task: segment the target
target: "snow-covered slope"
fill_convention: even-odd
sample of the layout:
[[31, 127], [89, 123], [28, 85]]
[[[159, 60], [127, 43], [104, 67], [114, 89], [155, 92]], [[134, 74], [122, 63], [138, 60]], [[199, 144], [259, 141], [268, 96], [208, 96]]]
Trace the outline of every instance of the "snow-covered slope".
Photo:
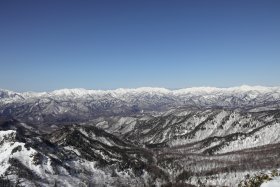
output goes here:
[[248, 174], [253, 175], [267, 169], [277, 169], [280, 156], [280, 109], [267, 111], [255, 112], [226, 109], [220, 109], [210, 108], [206, 109], [188, 108], [177, 108], [157, 115], [126, 117], [121, 117], [117, 116], [105, 118], [100, 118], [90, 123], [103, 129], [125, 140], [128, 140], [141, 147], [143, 146], [154, 151], [158, 165], [169, 173], [173, 182], [182, 182], [199, 186], [205, 184], [215, 186], [237, 186], [240, 181]]
[[0, 123], [0, 128], [12, 128], [16, 126], [18, 130], [0, 130], [0, 185], [3, 185], [2, 180], [7, 179], [12, 183], [21, 186], [63, 186], [67, 187], [86, 186], [149, 186], [158, 182], [164, 183], [168, 181], [168, 175], [161, 169], [156, 166], [152, 154], [147, 150], [142, 148], [138, 148], [121, 140], [113, 135], [95, 127], [86, 126], [70, 125], [55, 131], [49, 134], [42, 134], [35, 130], [25, 128], [25, 125], [16, 121], [9, 121]]
[[253, 175], [261, 172], [278, 168], [280, 160], [280, 134], [279, 130], [280, 114], [279, 110], [256, 112], [248, 112], [226, 109], [200, 109], [180, 108], [154, 115], [143, 115], [126, 117], [118, 116], [103, 117], [79, 124], [62, 124], [48, 125], [49, 133], [43, 132], [41, 125], [28, 124], [13, 120], [4, 121], [0, 123], [0, 160], [1, 174], [14, 183], [18, 182], [24, 186], [52, 186], [56, 184], [60, 186], [75, 186], [85, 181], [94, 185], [118, 186], [123, 185], [133, 186], [169, 184], [174, 185], [183, 183], [195, 186], [237, 186], [248, 174]]
[[271, 180], [263, 183], [260, 187], [279, 187], [280, 185], [280, 177], [278, 176], [279, 177], [275, 177]]

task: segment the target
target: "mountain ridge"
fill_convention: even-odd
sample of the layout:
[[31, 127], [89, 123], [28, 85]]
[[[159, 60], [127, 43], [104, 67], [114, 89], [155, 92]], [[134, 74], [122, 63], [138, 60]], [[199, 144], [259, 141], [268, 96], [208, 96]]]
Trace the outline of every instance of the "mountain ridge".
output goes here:
[[155, 113], [169, 110], [172, 108], [189, 107], [208, 108], [225, 108], [245, 110], [253, 110], [257, 111], [274, 109], [280, 107], [280, 87], [245, 86], [227, 88], [203, 87], [181, 89], [177, 90], [170, 90], [163, 88], [157, 88], [145, 87], [134, 89], [120, 89], [104, 91], [98, 90], [74, 89], [65, 89], [48, 92], [28, 92], [20, 93], [9, 91], [0, 91], [0, 116], [18, 119], [27, 122], [62, 121], [66, 119], [72, 121], [90, 120], [97, 117], [115, 115], [128, 115], [148, 113], [154, 114]]
[[121, 88], [105, 90], [96, 89], [74, 88], [67, 88], [59, 89], [51, 91], [37, 92], [32, 91], [22, 92], [17, 92], [6, 89], [0, 89], [0, 92], [6, 93], [11, 95], [16, 94], [25, 96], [30, 95], [38, 96], [49, 95], [53, 94], [56, 95], [61, 95], [74, 94], [78, 95], [87, 94], [103, 94], [114, 93], [118, 94], [135, 93], [149, 92], [150, 93], [166, 93], [171, 94], [171, 93], [175, 94], [194, 93], [202, 93], [225, 92], [246, 92], [250, 91], [265, 92], [279, 92], [280, 94], [280, 86], [258, 86], [240, 85], [242, 86], [226, 87], [213, 87], [209, 86], [181, 88], [179, 89], [169, 89], [161, 87], [149, 87], [127, 88]]

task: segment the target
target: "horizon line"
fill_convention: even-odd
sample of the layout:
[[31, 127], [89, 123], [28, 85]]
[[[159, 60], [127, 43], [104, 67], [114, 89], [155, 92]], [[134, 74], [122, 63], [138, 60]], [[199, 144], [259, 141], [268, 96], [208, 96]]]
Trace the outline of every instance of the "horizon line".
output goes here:
[[68, 90], [72, 91], [77, 90], [91, 91], [110, 92], [118, 91], [122, 90], [131, 91], [145, 89], [152, 89], [156, 90], [156, 89], [160, 90], [173, 91], [185, 90], [190, 89], [222, 89], [220, 90], [229, 89], [235, 89], [240, 88], [253, 89], [272, 88], [280, 88], [280, 86], [272, 86], [254, 85], [243, 84], [239, 86], [220, 87], [214, 86], [194, 86], [188, 87], [174, 88], [174, 89], [162, 87], [152, 86], [131, 87], [123, 87], [112, 89], [92, 89], [79, 87], [69, 88], [63, 88], [55, 89], [47, 91], [14, 91], [10, 89], [5, 89], [0, 88], [0, 91], [5, 91], [17, 93], [50, 93], [58, 91], [64, 91]]

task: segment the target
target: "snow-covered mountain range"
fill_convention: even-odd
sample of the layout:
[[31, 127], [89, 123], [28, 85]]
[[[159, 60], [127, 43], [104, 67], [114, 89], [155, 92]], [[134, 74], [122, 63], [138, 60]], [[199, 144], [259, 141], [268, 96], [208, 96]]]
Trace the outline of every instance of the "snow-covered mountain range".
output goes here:
[[144, 87], [133, 89], [126, 89], [122, 88], [114, 90], [88, 90], [80, 88], [81, 89], [65, 89], [57, 90], [50, 92], [26, 92], [20, 93], [7, 90], [0, 89], [0, 98], [7, 102], [18, 101], [23, 99], [40, 98], [52, 98], [56, 99], [71, 98], [80, 98], [93, 97], [93, 98], [98, 96], [103, 97], [109, 96], [113, 97], [117, 99], [123, 99], [128, 100], [133, 99], [130, 97], [136, 97], [141, 95], [148, 96], [162, 96], [177, 97], [181, 96], [185, 97], [202, 96], [209, 96], [213, 95], [218, 96], [234, 96], [238, 97], [245, 96], [249, 99], [254, 99], [260, 96], [264, 95], [268, 95], [276, 99], [279, 99], [280, 87], [272, 87], [254, 86], [250, 86], [244, 85], [239, 87], [224, 88], [208, 87], [197, 87], [182, 89], [175, 90], [171, 90], [163, 88], [148, 87]]
[[50, 92], [36, 93], [18, 93], [5, 90], [0, 90], [0, 184], [26, 186], [167, 186], [217, 186], [240, 187], [266, 185], [269, 179], [279, 179], [280, 157], [280, 87], [241, 86], [232, 88], [212, 88], [208, 87], [173, 90], [157, 88], [122, 89], [103, 91], [76, 89], [67, 89]]
[[212, 108], [217, 107], [246, 110], [253, 110], [258, 111], [279, 108], [280, 104], [280, 87], [243, 86], [239, 87], [227, 88], [202, 87], [176, 90], [170, 90], [162, 88], [151, 88], [121, 89], [104, 91], [98, 90], [72, 89], [64, 89], [51, 92], [44, 92], [38, 93], [30, 92], [20, 93], [4, 90], [0, 90], [0, 116], [7, 116], [31, 122], [60, 121], [84, 121], [103, 116], [136, 114], [143, 113], [151, 113], [169, 110], [170, 108], [185, 107], [194, 107], [203, 108], [208, 107]]

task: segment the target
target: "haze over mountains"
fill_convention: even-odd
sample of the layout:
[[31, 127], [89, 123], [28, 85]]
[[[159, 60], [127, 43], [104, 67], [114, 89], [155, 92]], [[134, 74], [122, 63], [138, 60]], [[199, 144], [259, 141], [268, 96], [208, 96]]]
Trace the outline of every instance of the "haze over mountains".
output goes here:
[[264, 182], [271, 179], [276, 179], [279, 175], [280, 159], [280, 87], [242, 86], [230, 88], [218, 88], [206, 87], [171, 90], [160, 88], [121, 89], [104, 91], [100, 90], [68, 89], [40, 93], [32, 92], [19, 93], [6, 90], [0, 90], [0, 163], [2, 182], [11, 185], [16, 184], [22, 186], [98, 186], [231, 186], [259, 186]]

